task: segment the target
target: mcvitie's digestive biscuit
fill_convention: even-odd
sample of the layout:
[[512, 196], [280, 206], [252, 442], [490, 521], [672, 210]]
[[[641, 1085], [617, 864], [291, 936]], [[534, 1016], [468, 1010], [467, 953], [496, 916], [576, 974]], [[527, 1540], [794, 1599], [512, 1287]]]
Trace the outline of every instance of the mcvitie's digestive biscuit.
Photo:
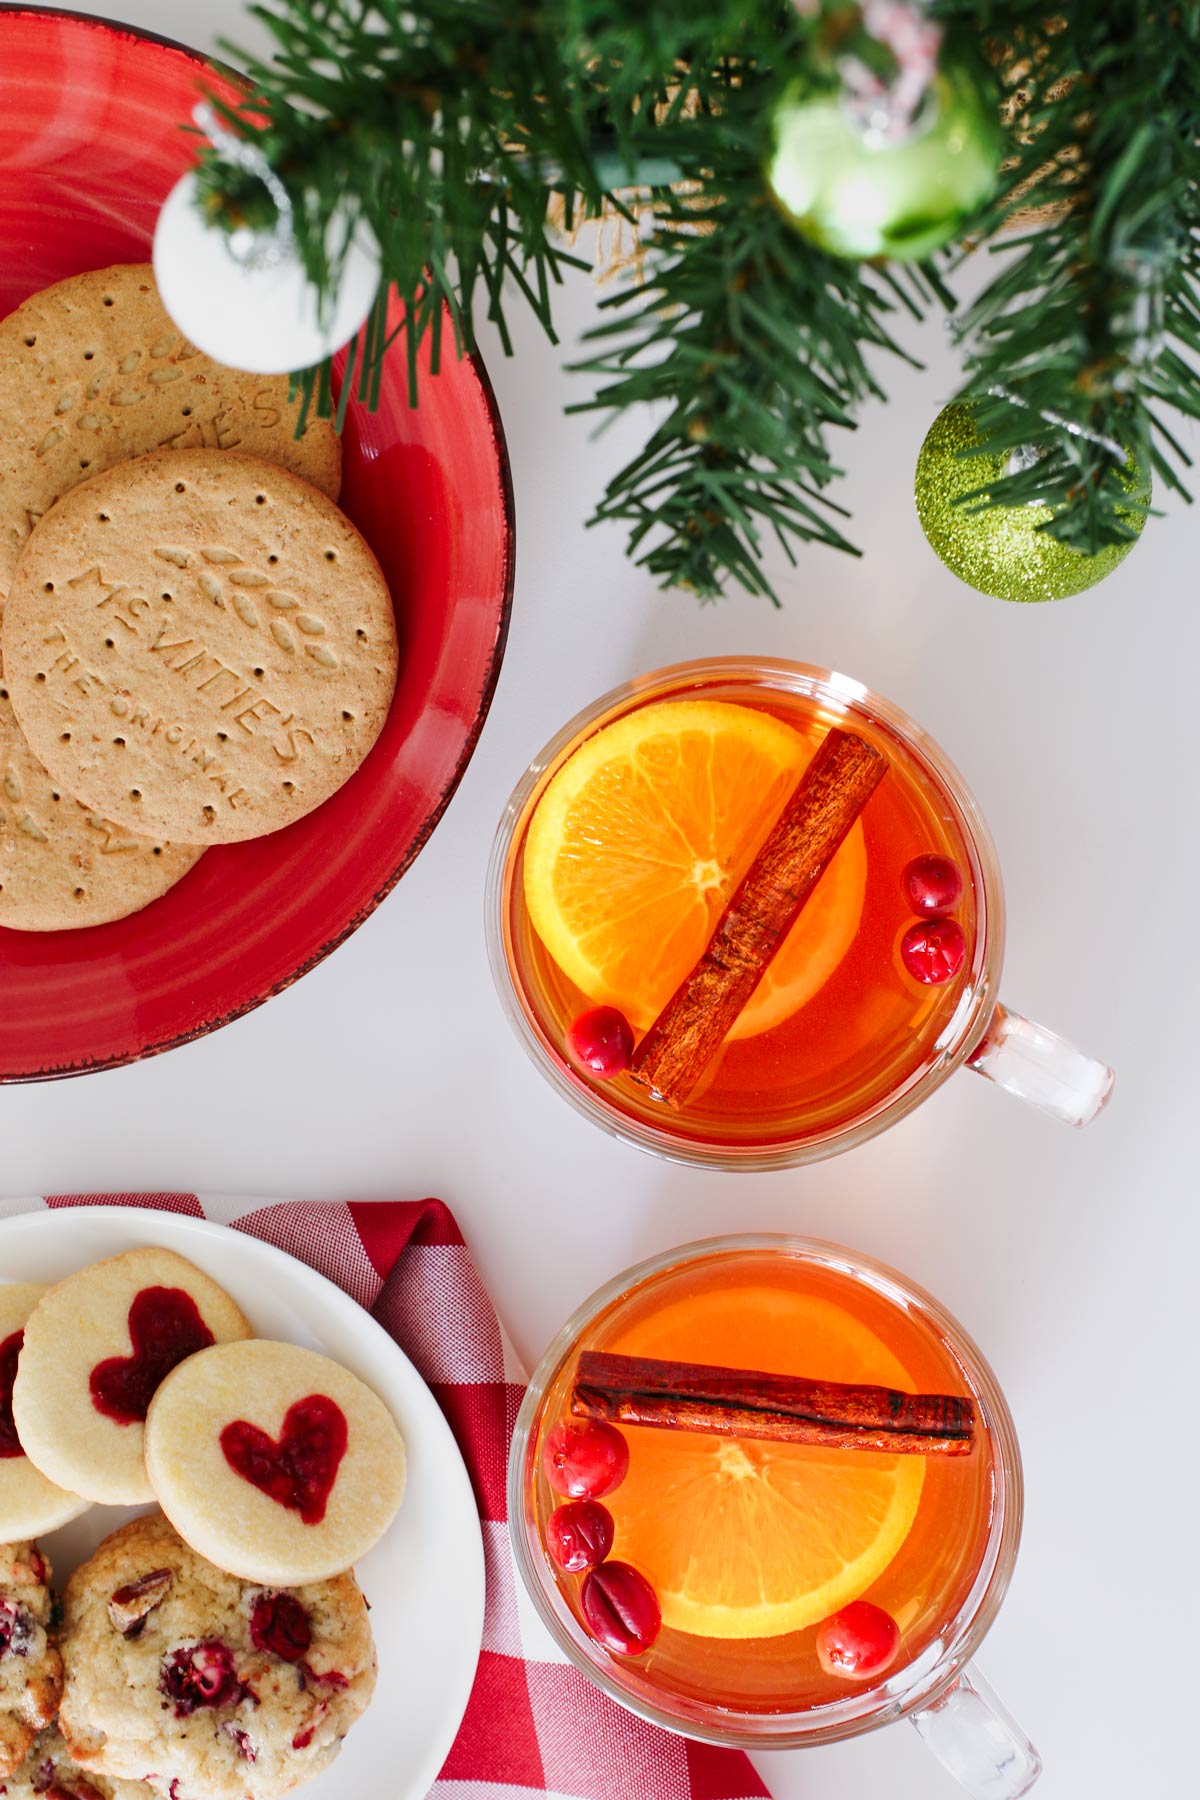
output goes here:
[[152, 454], [123, 464], [73, 489], [35, 526], [3, 612], [3, 656], [13, 708], [32, 750], [61, 789], [127, 830], [181, 844], [213, 844], [260, 836], [300, 818], [327, 799], [360, 765], [384, 725], [397, 677], [397, 637], [390, 595], [375, 556], [352, 524], [316, 488], [269, 463], [232, 452], [189, 450]]
[[126, 831], [76, 801], [50, 777], [30, 751], [15, 718], [5, 682], [0, 677], [0, 926], [38, 932], [104, 924], [138, 911], [177, 882], [204, 853], [195, 845], [174, 845]]
[[65, 492], [109, 468], [160, 447], [230, 450], [261, 456], [299, 474], [335, 500], [340, 490], [341, 444], [329, 420], [311, 420], [301, 438], [294, 436], [300, 402], [288, 399], [289, 379], [231, 371], [185, 341], [161, 304], [150, 264], [122, 264], [68, 278], [32, 296], [0, 323], [0, 603], [8, 591], [19, 556], [34, 526]]

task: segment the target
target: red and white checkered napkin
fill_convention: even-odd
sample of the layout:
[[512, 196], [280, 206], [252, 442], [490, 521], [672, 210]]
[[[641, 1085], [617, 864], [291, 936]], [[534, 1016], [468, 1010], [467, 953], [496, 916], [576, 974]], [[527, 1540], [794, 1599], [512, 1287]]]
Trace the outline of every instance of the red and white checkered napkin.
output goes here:
[[429, 1800], [688, 1800], [753, 1800], [768, 1793], [742, 1754], [671, 1736], [623, 1711], [566, 1662], [534, 1613], [516, 1574], [508, 1543], [505, 1504], [506, 1454], [523, 1390], [522, 1376], [452, 1215], [442, 1203], [264, 1203], [245, 1198], [165, 1194], [75, 1195], [0, 1203], [0, 1214], [37, 1208], [103, 1204], [139, 1205], [206, 1217], [272, 1243], [311, 1265], [366, 1307], [400, 1345], [430, 1385], [456, 1435], [473, 1482], [484, 1535], [487, 1593], [482, 1655], [465, 1719]]

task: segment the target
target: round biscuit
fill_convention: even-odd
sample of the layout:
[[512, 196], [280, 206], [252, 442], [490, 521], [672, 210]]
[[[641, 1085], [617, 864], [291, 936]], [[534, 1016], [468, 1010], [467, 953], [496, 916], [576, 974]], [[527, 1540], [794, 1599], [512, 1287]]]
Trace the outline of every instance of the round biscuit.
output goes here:
[[97, 926], [140, 911], [181, 879], [204, 853], [202, 847], [173, 845], [124, 830], [73, 799], [47, 773], [28, 748], [0, 676], [0, 927], [39, 932]]
[[300, 400], [289, 399], [289, 378], [254, 375], [224, 367], [186, 342], [161, 304], [150, 263], [128, 263], [75, 275], [33, 295], [0, 323], [0, 600], [8, 591], [18, 559], [34, 525], [66, 491], [108, 468], [158, 448], [197, 448], [259, 455], [296, 472], [336, 500], [341, 478], [340, 441], [330, 421], [313, 419], [296, 439]]
[[140, 457], [73, 490], [40, 522], [23, 555], [3, 616], [3, 656], [12, 703], [31, 748], [57, 781], [95, 811], [140, 834], [161, 834], [173, 843], [213, 844], [261, 836], [301, 818], [329, 797], [359, 767], [384, 725], [397, 678], [397, 639], [391, 600], [378, 562], [356, 528], [318, 490], [267, 463], [231, 453], [180, 451]]

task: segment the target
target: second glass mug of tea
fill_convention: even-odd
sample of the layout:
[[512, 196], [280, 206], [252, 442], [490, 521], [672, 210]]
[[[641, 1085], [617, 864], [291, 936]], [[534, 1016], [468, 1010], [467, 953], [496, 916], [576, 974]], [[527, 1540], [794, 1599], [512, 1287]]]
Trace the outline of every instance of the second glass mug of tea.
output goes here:
[[[1021, 1534], [1022, 1472], [1013, 1421], [992, 1371], [965, 1331], [931, 1297], [888, 1268], [825, 1242], [778, 1236], [746, 1236], [700, 1242], [658, 1256], [621, 1275], [585, 1302], [549, 1346], [527, 1389], [509, 1450], [508, 1517], [516, 1564], [543, 1623], [573, 1665], [634, 1714], [677, 1733], [751, 1751], [829, 1743], [907, 1717], [973, 1800], [1016, 1800], [1034, 1785], [1042, 1767], [1036, 1750], [970, 1663], [1008, 1588]], [[848, 1392], [869, 1395], [885, 1435], [849, 1446], [839, 1417], [853, 1417]], [[936, 1453], [916, 1430], [944, 1434]], [[785, 1436], [765, 1414], [785, 1417]], [[904, 1444], [891, 1455], [874, 1444]]]
[[[694, 662], [647, 675], [605, 696], [563, 728], [527, 769], [505, 809], [492, 854], [486, 901], [489, 951], [500, 1000], [535, 1063], [563, 1096], [609, 1132], [675, 1160], [738, 1169], [779, 1167], [814, 1160], [858, 1144], [909, 1112], [963, 1064], [1068, 1124], [1086, 1125], [1106, 1103], [1114, 1079], [1109, 1068], [999, 1002], [998, 985], [1004, 946], [1004, 901], [996, 852], [986, 824], [963, 778], [935, 742], [897, 707], [845, 676], [790, 662], [737, 658]], [[711, 970], [703, 968], [792, 805], [836, 735], [883, 770], [714, 1057], [682, 1094], [663, 1096], [637, 1066], [671, 1004]]]

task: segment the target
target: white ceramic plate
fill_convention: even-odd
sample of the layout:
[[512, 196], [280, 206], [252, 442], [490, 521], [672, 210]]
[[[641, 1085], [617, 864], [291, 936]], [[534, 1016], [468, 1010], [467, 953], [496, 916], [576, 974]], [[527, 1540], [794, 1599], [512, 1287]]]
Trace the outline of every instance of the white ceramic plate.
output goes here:
[[[352, 1299], [320, 1275], [273, 1246], [213, 1223], [151, 1210], [99, 1207], [46, 1210], [0, 1221], [0, 1281], [54, 1282], [84, 1265], [142, 1244], [169, 1248], [191, 1260], [226, 1288], [260, 1334], [319, 1350], [354, 1371], [389, 1405], [407, 1442], [408, 1484], [398, 1517], [382, 1541], [355, 1569], [369, 1602], [379, 1661], [379, 1681], [371, 1707], [349, 1734], [337, 1762], [301, 1791], [312, 1800], [424, 1800], [452, 1743], [467, 1704], [482, 1641], [484, 1572], [480, 1525], [467, 1471], [443, 1414], [417, 1371], [384, 1330]], [[119, 1524], [139, 1510], [97, 1507], [44, 1540], [58, 1582]]]

